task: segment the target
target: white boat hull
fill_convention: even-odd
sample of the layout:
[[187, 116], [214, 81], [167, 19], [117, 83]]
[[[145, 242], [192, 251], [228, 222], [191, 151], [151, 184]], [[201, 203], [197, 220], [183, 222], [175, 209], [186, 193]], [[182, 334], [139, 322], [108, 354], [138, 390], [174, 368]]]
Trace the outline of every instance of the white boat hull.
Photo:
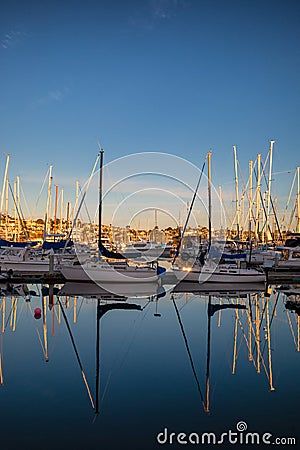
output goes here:
[[181, 281], [185, 281], [203, 283], [230, 283], [234, 284], [241, 283], [262, 283], [266, 281], [266, 277], [264, 273], [257, 271], [254, 269], [230, 269], [216, 268], [215, 270], [208, 268], [204, 267], [200, 268], [191, 268], [191, 270], [187, 271], [181, 269], [175, 268], [172, 269], [175, 274], [176, 278]]
[[45, 274], [49, 272], [49, 260], [44, 260], [46, 261], [34, 261], [6, 262], [1, 262], [1, 269], [3, 272], [7, 272], [12, 269], [13, 273], [28, 274]]
[[108, 264], [102, 265], [94, 265], [96, 266], [90, 264], [86, 265], [61, 266], [60, 270], [62, 274], [67, 281], [92, 281], [98, 283], [146, 283], [158, 281], [158, 276], [155, 269], [144, 268], [145, 270], [131, 266], [127, 266], [126, 268], [121, 268], [116, 269], [115, 267]]

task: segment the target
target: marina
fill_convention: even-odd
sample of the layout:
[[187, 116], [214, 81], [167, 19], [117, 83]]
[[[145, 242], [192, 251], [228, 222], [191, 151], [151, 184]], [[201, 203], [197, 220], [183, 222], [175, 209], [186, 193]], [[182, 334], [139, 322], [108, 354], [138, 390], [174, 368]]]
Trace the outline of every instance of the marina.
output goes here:
[[297, 382], [300, 369], [300, 180], [299, 143], [300, 1], [149, 0], [73, 2], [2, 0], [0, 18], [1, 101], [0, 210], [0, 450], [143, 450], [195, 448], [245, 449], [265, 446], [300, 448], [298, 417], [300, 390]]
[[[154, 228], [149, 230], [117, 229], [103, 223], [106, 203], [103, 187], [103, 150], [100, 146], [91, 177], [99, 163], [97, 222], [86, 223], [81, 217], [89, 186], [88, 182], [71, 220], [57, 217], [57, 205], [53, 221], [46, 220], [51, 213], [51, 180], [49, 176], [48, 197], [42, 239], [31, 240], [30, 233], [16, 233], [9, 239], [8, 213], [1, 216], [2, 236], [0, 255], [0, 391], [2, 402], [0, 418], [5, 433], [2, 438], [3, 448], [64, 449], [66, 440], [72, 450], [100, 447], [114, 449], [126, 448], [152, 450], [166, 444], [181, 449], [181, 436], [189, 436], [190, 444], [200, 444], [205, 448], [218, 442], [227, 430], [236, 429], [242, 424], [252, 444], [260, 444], [261, 435], [267, 434], [273, 443], [288, 438], [293, 445], [300, 439], [295, 419], [298, 408], [298, 391], [294, 377], [300, 367], [300, 294], [299, 209], [293, 209], [293, 226], [288, 233], [275, 228], [269, 237], [263, 231], [251, 232], [251, 225], [266, 227], [267, 217], [250, 220], [249, 231], [243, 231], [235, 224], [223, 235], [212, 227], [213, 210], [210, 151], [206, 156], [182, 226], [159, 229], [158, 210], [154, 208]], [[195, 230], [189, 224], [206, 164], [208, 165], [206, 227], [201, 222]], [[55, 417], [55, 433], [44, 434], [45, 423], [51, 424]], [[24, 221], [19, 218], [13, 223], [16, 230]], [[18, 434], [14, 433], [14, 422], [18, 423]]]
[[[239, 421], [246, 422], [249, 432], [270, 433], [272, 439], [283, 436], [300, 439], [294, 419], [298, 408], [297, 388], [294, 383], [295, 375], [299, 369], [300, 341], [299, 303], [292, 296], [299, 295], [299, 285], [288, 289], [271, 286], [266, 293], [264, 285], [240, 287], [233, 291], [227, 286], [209, 283], [201, 289], [193, 283], [185, 283], [168, 292], [149, 291], [147, 285], [137, 293], [134, 286], [113, 294], [95, 284], [87, 283], [68, 283], [64, 285], [16, 284], [2, 284], [0, 296], [1, 348], [0, 354], [1, 424], [6, 431], [2, 439], [4, 448], [16, 448], [22, 444], [26, 448], [40, 449], [42, 439], [44, 449], [63, 448], [66, 437], [70, 448], [78, 449], [85, 445], [93, 447], [93, 442], [112, 448], [130, 447], [151, 449], [161, 447], [156, 438], [164, 429], [203, 434], [212, 430], [219, 435], [229, 429], [234, 429]], [[55, 433], [51, 433], [44, 439], [44, 423], [53, 421], [53, 414], [58, 425]], [[26, 403], [31, 405], [30, 414], [23, 413]], [[34, 423], [35, 439], [27, 431]], [[18, 424], [18, 434], [13, 431], [16, 420]], [[118, 433], [114, 432], [117, 423]]]

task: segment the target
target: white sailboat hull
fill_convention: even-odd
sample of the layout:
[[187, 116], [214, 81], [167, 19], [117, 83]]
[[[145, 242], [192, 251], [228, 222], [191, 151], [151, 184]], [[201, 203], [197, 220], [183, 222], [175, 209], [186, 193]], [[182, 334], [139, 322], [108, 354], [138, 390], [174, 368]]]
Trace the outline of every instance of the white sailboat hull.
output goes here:
[[260, 283], [265, 282], [266, 278], [265, 274], [254, 269], [225, 268], [219, 267], [212, 269], [208, 267], [202, 266], [204, 267], [194, 267], [189, 270], [183, 270], [175, 267], [172, 269], [177, 279], [182, 281], [186, 281], [202, 283], [230, 283], [234, 284], [241, 283]]
[[49, 260], [44, 260], [46, 261], [33, 261], [5, 262], [1, 262], [1, 270], [5, 272], [11, 270], [18, 273], [25, 274], [33, 274], [48, 273], [49, 271]]
[[82, 265], [62, 266], [60, 270], [62, 274], [67, 281], [93, 281], [97, 283], [146, 283], [158, 281], [158, 276], [155, 269], [149, 268], [148, 267], [144, 268], [132, 266], [115, 266], [108, 264], [86, 264]]
[[290, 259], [286, 260], [283, 260], [278, 262], [275, 266], [275, 268], [284, 269], [292, 269], [299, 270], [300, 268], [300, 259]]

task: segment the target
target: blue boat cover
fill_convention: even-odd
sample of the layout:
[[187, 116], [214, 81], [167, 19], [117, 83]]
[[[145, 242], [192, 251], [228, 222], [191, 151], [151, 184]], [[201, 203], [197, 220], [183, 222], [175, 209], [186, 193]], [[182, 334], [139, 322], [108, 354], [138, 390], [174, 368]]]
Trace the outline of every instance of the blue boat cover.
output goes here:
[[[65, 246], [67, 241], [65, 240], [62, 240], [58, 241], [44, 241], [42, 247], [42, 249], [46, 249], [47, 250], [51, 249], [56, 250], [63, 249]], [[69, 240], [66, 247], [68, 248], [73, 246], [74, 245], [73, 241]]]
[[0, 247], [14, 247], [23, 248], [29, 246], [33, 246], [37, 245], [37, 242], [24, 242], [8, 241], [4, 239], [0, 239]]
[[157, 266], [157, 275], [162, 276], [164, 273], [165, 275], [166, 270], [165, 268], [158, 265]]
[[99, 250], [102, 256], [107, 257], [105, 258], [118, 259], [126, 259], [126, 257], [121, 254], [120, 253], [111, 251], [107, 249], [106, 248], [102, 243], [99, 243]]

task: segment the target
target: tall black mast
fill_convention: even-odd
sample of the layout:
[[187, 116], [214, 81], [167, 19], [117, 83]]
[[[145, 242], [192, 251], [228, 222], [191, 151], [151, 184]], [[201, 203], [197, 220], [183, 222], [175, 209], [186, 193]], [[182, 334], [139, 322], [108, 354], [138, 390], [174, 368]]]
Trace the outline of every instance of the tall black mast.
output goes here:
[[98, 235], [98, 245], [99, 253], [101, 248], [102, 228], [102, 206], [103, 186], [103, 159], [104, 151], [100, 146], [100, 162], [99, 181], [99, 209], [98, 224], [99, 228]]

